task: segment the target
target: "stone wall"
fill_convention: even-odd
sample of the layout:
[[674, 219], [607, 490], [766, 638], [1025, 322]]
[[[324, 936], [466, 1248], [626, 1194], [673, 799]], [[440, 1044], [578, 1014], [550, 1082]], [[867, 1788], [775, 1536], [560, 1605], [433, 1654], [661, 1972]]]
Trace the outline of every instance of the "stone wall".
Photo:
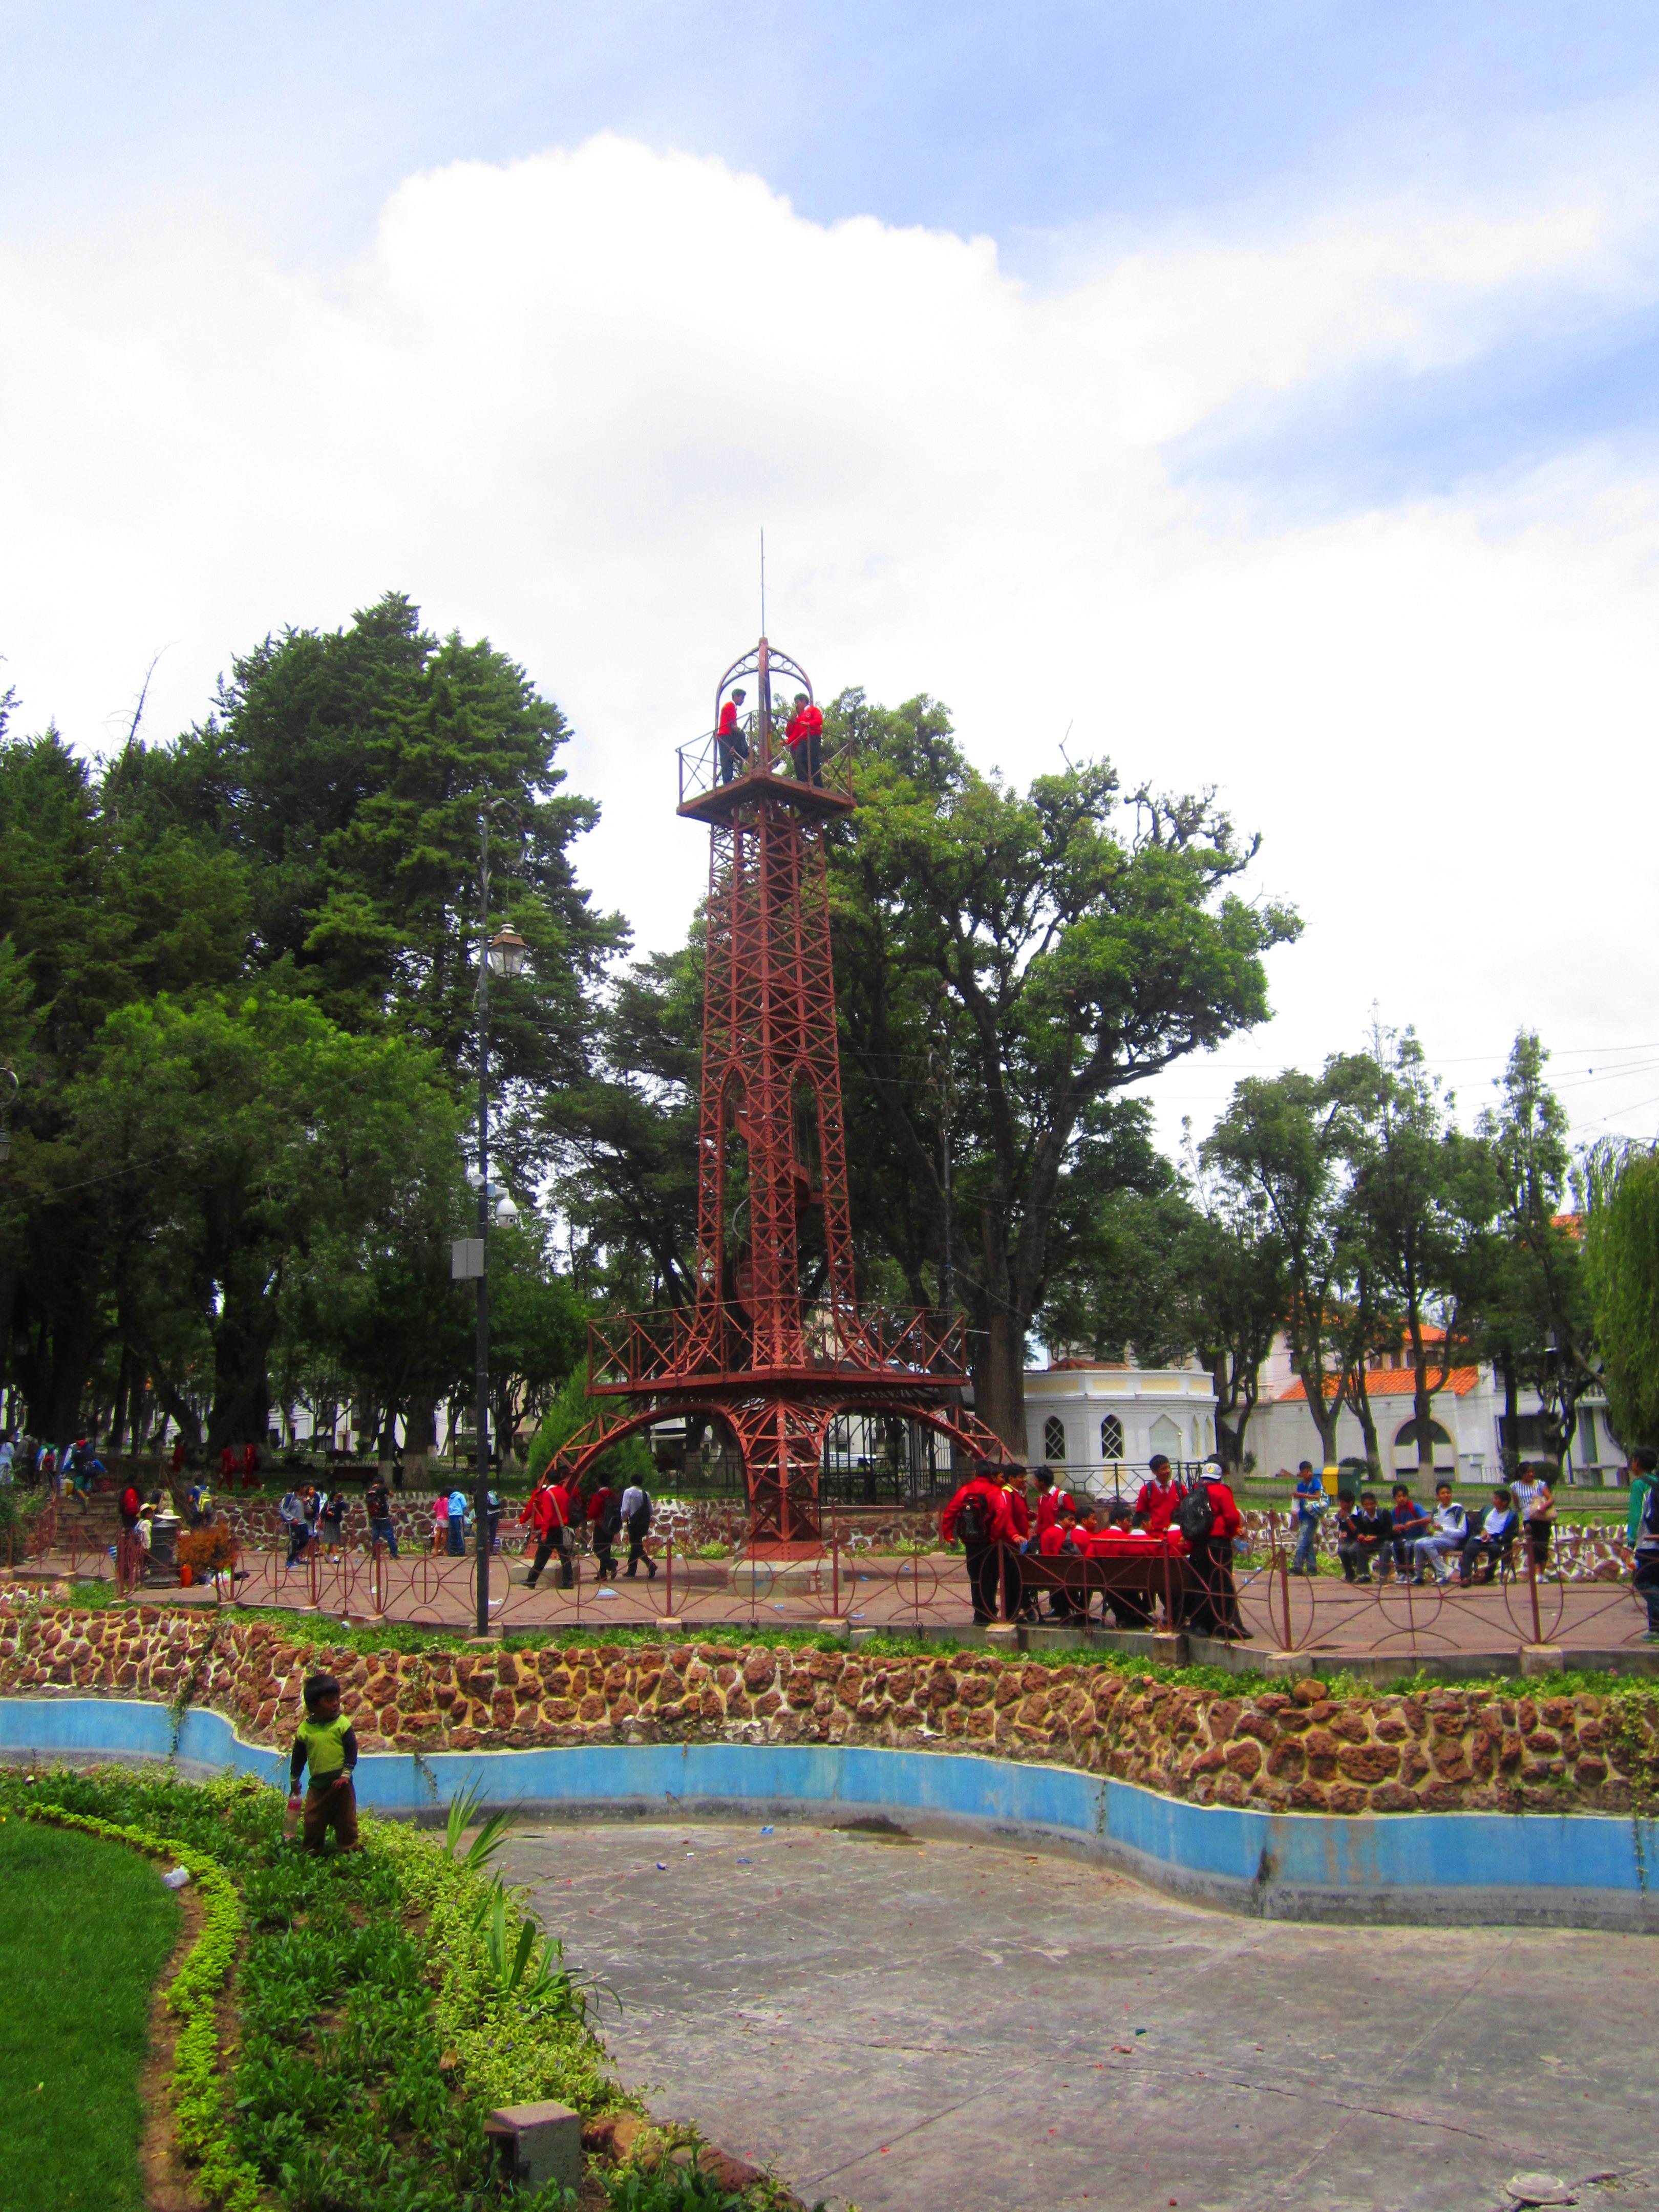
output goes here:
[[1316, 1680], [1237, 1695], [1174, 1684], [1103, 1664], [1053, 1664], [968, 1651], [904, 1658], [728, 1643], [394, 1652], [296, 1644], [270, 1623], [185, 1608], [50, 1608], [0, 1601], [0, 1693], [128, 1695], [206, 1705], [230, 1717], [247, 1740], [286, 1743], [298, 1714], [303, 1676], [322, 1668], [338, 1674], [362, 1750], [466, 1750], [527, 1745], [713, 1739], [963, 1749], [1077, 1766], [1197, 1802], [1340, 1813], [1484, 1809], [1627, 1811], [1659, 1770], [1659, 1701], [1645, 1696], [1521, 1696], [1499, 1686], [1333, 1699]]

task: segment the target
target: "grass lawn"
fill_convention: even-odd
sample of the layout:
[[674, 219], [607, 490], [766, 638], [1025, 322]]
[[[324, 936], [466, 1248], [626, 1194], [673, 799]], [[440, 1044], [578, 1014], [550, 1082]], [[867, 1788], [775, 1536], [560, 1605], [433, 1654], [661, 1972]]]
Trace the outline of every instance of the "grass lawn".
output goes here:
[[137, 2154], [141, 2118], [137, 2090], [153, 1988], [180, 1934], [180, 1905], [161, 1884], [159, 1866], [123, 1845], [13, 1817], [0, 1822], [0, 2008], [1, 2205], [5, 2212], [143, 2212], [144, 2198]]

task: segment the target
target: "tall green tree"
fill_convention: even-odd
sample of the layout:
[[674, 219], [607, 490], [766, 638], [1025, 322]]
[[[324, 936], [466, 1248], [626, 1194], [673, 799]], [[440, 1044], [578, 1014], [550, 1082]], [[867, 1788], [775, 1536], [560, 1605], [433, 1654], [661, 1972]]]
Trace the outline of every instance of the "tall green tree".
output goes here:
[[831, 848], [837, 975], [850, 1080], [866, 1088], [895, 1183], [908, 1179], [934, 1216], [933, 1249], [943, 1249], [944, 1194], [925, 1074], [928, 1035], [944, 1033], [951, 1060], [960, 1166], [955, 1180], [960, 1282], [971, 1319], [976, 1410], [1011, 1444], [1024, 1449], [1024, 1375], [1029, 1336], [1071, 1235], [1086, 1231], [1085, 1209], [1068, 1217], [1070, 1189], [1111, 1128], [1118, 1093], [1267, 1017], [1264, 952], [1298, 931], [1288, 908], [1243, 897], [1237, 886], [1256, 851], [1209, 797], [1122, 792], [1115, 769], [1103, 762], [1038, 778], [1022, 793], [972, 768], [953, 738], [944, 710], [925, 698], [885, 712], [852, 691], [834, 702], [826, 721], [859, 750], [859, 812]]
[[31, 1431], [59, 1444], [79, 1431], [83, 1390], [115, 1328], [114, 1279], [122, 1261], [119, 1180], [107, 1160], [86, 1157], [72, 1130], [69, 1095], [89, 1064], [104, 1024], [118, 1011], [164, 991], [185, 993], [228, 981], [240, 964], [246, 933], [246, 884], [235, 857], [189, 826], [138, 823], [106, 804], [94, 768], [72, 752], [56, 732], [12, 739], [0, 711], [0, 1054], [19, 1075], [13, 1157], [0, 1181], [0, 1355], [23, 1392]]
[[1227, 1109], [1200, 1150], [1203, 1162], [1240, 1196], [1251, 1198], [1264, 1209], [1283, 1259], [1283, 1328], [1318, 1432], [1326, 1465], [1336, 1464], [1338, 1421], [1345, 1401], [1367, 1419], [1363, 1378], [1378, 1322], [1368, 1281], [1367, 1255], [1352, 1206], [1352, 1178], [1358, 1150], [1379, 1105], [1381, 1078], [1376, 1060], [1364, 1054], [1333, 1056], [1317, 1078], [1291, 1069], [1273, 1079], [1247, 1079], [1236, 1086]]
[[1498, 1210], [1481, 1293], [1481, 1347], [1503, 1376], [1509, 1451], [1516, 1451], [1519, 1389], [1528, 1385], [1538, 1393], [1547, 1449], [1559, 1462], [1571, 1446], [1580, 1399], [1600, 1387], [1590, 1299], [1577, 1224], [1563, 1219], [1571, 1163], [1568, 1116], [1547, 1081], [1547, 1053], [1535, 1032], [1522, 1030], [1513, 1043], [1502, 1081], [1502, 1103], [1482, 1112], [1477, 1126], [1497, 1179]]
[[141, 1246], [125, 1285], [121, 1328], [149, 1363], [164, 1405], [188, 1437], [200, 1433], [193, 1395], [165, 1364], [179, 1311], [196, 1319], [212, 1342], [212, 1395], [205, 1440], [210, 1448], [265, 1435], [270, 1413], [269, 1370], [288, 1279], [324, 1249], [337, 1266], [342, 1243], [374, 1247], [396, 1229], [410, 1188], [445, 1182], [456, 1158], [461, 1111], [441, 1081], [434, 1056], [398, 1036], [355, 1036], [334, 1025], [313, 1003], [270, 994], [210, 997], [187, 1006], [166, 995], [118, 1010], [105, 1024], [92, 1067], [74, 1084], [70, 1100], [74, 1141], [82, 1161], [100, 1161], [125, 1192]]
[[1401, 1317], [1410, 1355], [1413, 1384], [1413, 1428], [1420, 1468], [1431, 1473], [1435, 1464], [1431, 1403], [1456, 1368], [1474, 1357], [1487, 1231], [1498, 1207], [1496, 1182], [1486, 1146], [1461, 1131], [1453, 1117], [1454, 1099], [1432, 1075], [1415, 1032], [1376, 1030], [1374, 1037], [1375, 1088], [1352, 1120], [1353, 1233], [1360, 1263], [1373, 1273], [1382, 1298]]
[[[248, 965], [277, 990], [311, 997], [337, 1025], [362, 1034], [386, 1024], [432, 1049], [452, 1076], [464, 1080], [475, 1064], [477, 957], [481, 926], [514, 925], [532, 949], [526, 975], [491, 989], [491, 1067], [510, 1104], [506, 1152], [522, 1177], [538, 1162], [539, 1095], [587, 1075], [599, 980], [628, 936], [620, 916], [596, 915], [576, 878], [571, 847], [598, 817], [594, 803], [568, 793], [557, 757], [568, 736], [563, 718], [516, 664], [487, 641], [430, 635], [405, 597], [392, 592], [336, 633], [289, 629], [236, 661], [208, 718], [173, 748], [131, 748], [112, 778], [112, 799], [159, 824], [179, 823], [211, 834], [242, 862], [251, 896]], [[481, 811], [495, 801], [490, 914], [479, 914], [477, 884]]]
[[1591, 1150], [1585, 1159], [1585, 1263], [1612, 1426], [1627, 1449], [1659, 1438], [1659, 1151], [1620, 1139], [1605, 1139]]
[[702, 1012], [703, 954], [700, 934], [677, 952], [648, 956], [617, 979], [600, 1014], [594, 1062], [583, 1079], [547, 1092], [541, 1102], [542, 1121], [558, 1164], [556, 1197], [586, 1248], [579, 1267], [585, 1288], [616, 1294], [616, 1303], [645, 1307], [687, 1304], [695, 1296], [692, 1261], [696, 1234], [696, 1146]]

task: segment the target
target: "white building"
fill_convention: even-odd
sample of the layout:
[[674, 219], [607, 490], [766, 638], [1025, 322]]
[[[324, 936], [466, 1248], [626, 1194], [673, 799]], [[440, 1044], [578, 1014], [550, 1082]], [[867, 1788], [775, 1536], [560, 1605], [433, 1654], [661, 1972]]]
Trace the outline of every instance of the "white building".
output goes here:
[[[1503, 1380], [1490, 1365], [1478, 1364], [1453, 1368], [1431, 1401], [1431, 1431], [1437, 1474], [1465, 1484], [1501, 1480], [1506, 1444], [1519, 1455], [1542, 1454], [1541, 1401], [1531, 1389], [1520, 1392], [1516, 1436], [1505, 1438]], [[1302, 1378], [1295, 1373], [1288, 1346], [1281, 1338], [1261, 1370], [1260, 1400], [1248, 1425], [1244, 1444], [1259, 1476], [1292, 1473], [1303, 1458], [1320, 1466], [1323, 1453]], [[1373, 1355], [1367, 1366], [1366, 1388], [1385, 1477], [1415, 1477], [1419, 1464], [1412, 1370], [1407, 1353]], [[1573, 1481], [1613, 1483], [1623, 1465], [1624, 1453], [1608, 1428], [1605, 1402], [1600, 1397], [1580, 1404], [1568, 1471]], [[1338, 1458], [1363, 1460], [1364, 1435], [1353, 1413], [1345, 1409], [1338, 1418]]]
[[1209, 1375], [1193, 1363], [1179, 1368], [1149, 1369], [1066, 1358], [1024, 1375], [1028, 1463], [1063, 1468], [1075, 1478], [1139, 1471], [1154, 1455], [1161, 1453], [1176, 1465], [1201, 1460], [1215, 1448], [1213, 1392]]

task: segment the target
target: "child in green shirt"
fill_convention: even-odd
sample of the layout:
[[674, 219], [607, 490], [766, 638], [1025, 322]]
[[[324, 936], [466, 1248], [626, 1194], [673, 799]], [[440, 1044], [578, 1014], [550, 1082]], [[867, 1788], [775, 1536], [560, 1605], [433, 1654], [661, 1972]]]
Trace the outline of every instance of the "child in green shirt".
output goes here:
[[311, 1777], [303, 1807], [303, 1846], [309, 1850], [319, 1850], [331, 1827], [342, 1850], [359, 1847], [353, 1773], [359, 1753], [354, 1729], [341, 1714], [341, 1686], [332, 1675], [319, 1674], [307, 1680], [303, 1687], [304, 1717], [297, 1727], [291, 1755], [289, 1816], [300, 1811], [300, 1780], [308, 1764]]

